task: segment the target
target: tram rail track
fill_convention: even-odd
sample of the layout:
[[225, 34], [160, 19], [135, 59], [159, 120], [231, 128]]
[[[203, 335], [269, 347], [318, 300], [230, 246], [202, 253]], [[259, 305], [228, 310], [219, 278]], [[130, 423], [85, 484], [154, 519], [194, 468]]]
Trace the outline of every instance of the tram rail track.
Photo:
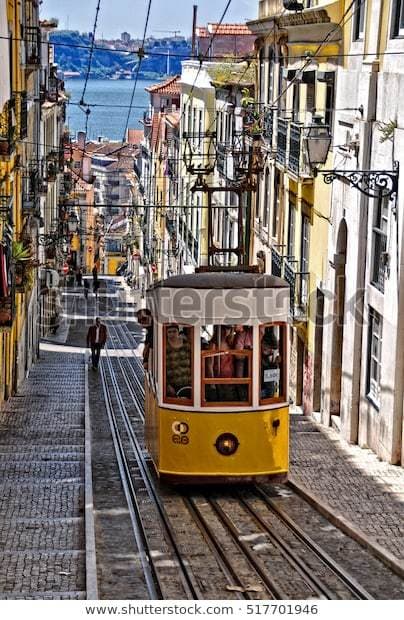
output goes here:
[[[153, 507], [166, 538], [170, 541], [172, 555], [174, 556], [176, 568], [180, 570], [180, 577], [182, 584], [185, 598], [199, 599], [203, 597], [197, 585], [187, 569], [178, 548], [174, 533], [158, 495], [155, 482], [148, 468], [142, 449], [131, 425], [110, 358], [107, 353], [101, 363], [101, 378], [107, 407], [107, 411], [122, 481], [134, 529], [134, 533], [143, 567], [150, 598], [164, 599], [164, 592], [167, 588], [167, 579], [163, 581], [153, 556], [158, 555], [158, 549], [151, 549], [137, 492], [134, 483], [134, 472], [141, 481], [143, 497], [146, 491], [149, 498], [153, 503]], [[120, 421], [114, 410], [116, 406], [120, 415]], [[125, 443], [129, 447], [131, 452], [129, 456]]]
[[[266, 543], [277, 552], [288, 565], [287, 573], [298, 576], [307, 586], [306, 598], [348, 598], [368, 600], [374, 597], [352, 577], [352, 576], [313, 541], [285, 512], [280, 509], [269, 495], [256, 485], [247, 492], [232, 492], [230, 500], [238, 502], [237, 510], [242, 511], [270, 542]], [[197, 494], [190, 492], [183, 492], [181, 498], [189, 513], [201, 532], [211, 552], [215, 554], [217, 560], [229, 583], [229, 588], [233, 587], [239, 598], [261, 598], [263, 591], [266, 598], [282, 599], [291, 598], [289, 590], [271, 576], [261, 558], [257, 557], [253, 545], [249, 544], [234, 519], [222, 505], [230, 498], [225, 494], [224, 499], [208, 492], [204, 493], [203, 501], [217, 521], [221, 523], [251, 568], [252, 581], [259, 585], [256, 589], [257, 594], [250, 593], [244, 577], [240, 577], [238, 570], [231, 558], [222, 556], [220, 540], [201, 509]], [[104, 359], [113, 378], [120, 410], [126, 413], [126, 429], [133, 442], [132, 448], [139, 459], [144, 461], [140, 467], [142, 476], [146, 476], [145, 484], [149, 493], [160, 502], [158, 510], [161, 517], [167, 518], [163, 503], [158, 496], [158, 492], [139, 443], [140, 439], [132, 428], [114, 371], [119, 370], [134, 408], [137, 420], [143, 422], [145, 417], [142, 410], [144, 399], [144, 390], [140, 379], [141, 367], [139, 358], [111, 357], [107, 350]], [[121, 345], [135, 353], [134, 336], [126, 326], [116, 324], [112, 326], [114, 350], [119, 351]], [[280, 522], [283, 528], [288, 530], [289, 543], [267, 523], [261, 514], [264, 508]], [[321, 577], [313, 576], [313, 564], [321, 566]], [[260, 512], [252, 505], [257, 501], [261, 502]], [[302, 559], [302, 555], [311, 557], [310, 563]], [[300, 548], [300, 555], [293, 551], [297, 544]], [[326, 580], [331, 577], [334, 585], [330, 587]], [[198, 599], [190, 588], [189, 594]], [[111, 359], [118, 360], [113, 365]]]

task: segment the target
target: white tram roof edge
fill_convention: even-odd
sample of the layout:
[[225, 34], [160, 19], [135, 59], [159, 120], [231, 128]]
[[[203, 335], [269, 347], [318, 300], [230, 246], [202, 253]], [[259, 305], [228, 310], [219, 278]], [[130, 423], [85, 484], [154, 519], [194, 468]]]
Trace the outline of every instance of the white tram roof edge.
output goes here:
[[265, 274], [228, 272], [204, 272], [174, 276], [156, 283], [147, 291], [148, 305], [157, 323], [202, 324], [238, 324], [251, 325], [272, 322], [289, 322], [290, 288], [286, 281], [275, 276]]

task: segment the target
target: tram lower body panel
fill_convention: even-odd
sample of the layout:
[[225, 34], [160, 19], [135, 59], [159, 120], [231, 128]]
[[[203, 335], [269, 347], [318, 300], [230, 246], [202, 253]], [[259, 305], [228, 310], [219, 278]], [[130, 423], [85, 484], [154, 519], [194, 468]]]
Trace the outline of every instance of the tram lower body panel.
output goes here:
[[261, 479], [286, 480], [289, 460], [289, 416], [287, 407], [256, 411], [226, 413], [199, 411], [186, 412], [158, 407], [149, 393], [148, 408], [146, 423], [146, 440], [148, 448], [160, 477], [173, 482], [202, 482], [245, 481]]

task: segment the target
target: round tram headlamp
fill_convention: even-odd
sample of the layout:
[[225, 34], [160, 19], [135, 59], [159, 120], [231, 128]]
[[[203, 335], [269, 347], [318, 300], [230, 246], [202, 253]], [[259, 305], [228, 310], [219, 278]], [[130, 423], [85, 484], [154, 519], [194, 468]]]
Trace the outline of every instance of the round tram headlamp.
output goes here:
[[239, 442], [236, 436], [230, 433], [222, 433], [217, 439], [215, 443], [215, 447], [220, 454], [224, 456], [228, 456], [232, 455], [238, 450]]

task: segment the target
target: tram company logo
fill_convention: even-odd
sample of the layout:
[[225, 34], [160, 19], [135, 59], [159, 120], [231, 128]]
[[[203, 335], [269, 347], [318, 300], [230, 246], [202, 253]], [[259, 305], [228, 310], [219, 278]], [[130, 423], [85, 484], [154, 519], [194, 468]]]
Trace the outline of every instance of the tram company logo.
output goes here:
[[174, 421], [172, 425], [172, 433], [173, 431], [172, 439], [173, 443], [181, 444], [185, 445], [189, 443], [189, 438], [187, 434], [189, 430], [189, 427], [187, 423], [178, 421]]

